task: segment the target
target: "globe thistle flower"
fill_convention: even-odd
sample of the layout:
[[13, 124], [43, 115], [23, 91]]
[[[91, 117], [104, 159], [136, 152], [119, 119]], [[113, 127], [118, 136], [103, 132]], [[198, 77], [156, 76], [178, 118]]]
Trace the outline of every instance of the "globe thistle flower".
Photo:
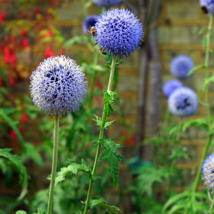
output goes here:
[[71, 112], [75, 112], [80, 107], [82, 103], [84, 98], [86, 97], [87, 85], [86, 79], [80, 68], [76, 63], [76, 62], [68, 57], [62, 55], [62, 56], [51, 57], [43, 61], [32, 74], [30, 78], [30, 90], [31, 96], [35, 105], [41, 110], [50, 115], [60, 115], [65, 116]]
[[202, 167], [202, 178], [206, 186], [210, 189], [212, 189], [212, 192], [214, 192], [214, 154], [211, 154], [210, 156], [206, 158]]
[[95, 43], [110, 55], [112, 54], [114, 57], [121, 58], [130, 56], [132, 52], [139, 48], [140, 41], [142, 38], [143, 31], [142, 26], [139, 21], [131, 11], [123, 9], [115, 9], [104, 12], [100, 17], [95, 25], [95, 30], [96, 32], [94, 37], [95, 39]]
[[200, 0], [200, 2], [201, 8], [204, 13], [209, 13], [213, 15], [214, 15], [214, 1], [212, 0]]
[[179, 56], [175, 57], [172, 61], [170, 65], [170, 70], [173, 76], [174, 76], [180, 79], [185, 79], [191, 76], [187, 76], [187, 74], [193, 67], [194, 69], [194, 63], [190, 57], [182, 55]]
[[170, 111], [173, 115], [181, 117], [190, 116], [194, 114], [198, 108], [198, 99], [196, 93], [191, 89], [186, 87], [182, 87], [177, 89], [170, 95], [170, 96], [168, 100], [168, 107]]
[[96, 15], [91, 15], [89, 16], [84, 20], [83, 24], [82, 28], [83, 26], [83, 30], [86, 34], [87, 31], [90, 31], [90, 27], [94, 27], [96, 23], [98, 18], [100, 17]]
[[162, 90], [166, 98], [170, 98], [169, 97], [173, 91], [177, 89], [178, 88], [183, 87], [183, 85], [180, 81], [176, 80], [170, 80], [166, 82], [163, 87]]
[[122, 0], [93, 0], [95, 4], [96, 4], [101, 7], [106, 7], [107, 8], [115, 6], [122, 2]]

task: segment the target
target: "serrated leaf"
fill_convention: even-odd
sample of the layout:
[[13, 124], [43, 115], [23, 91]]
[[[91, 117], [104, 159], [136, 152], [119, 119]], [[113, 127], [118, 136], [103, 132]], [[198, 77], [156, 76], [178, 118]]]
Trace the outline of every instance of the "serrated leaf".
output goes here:
[[98, 159], [102, 160], [106, 159], [110, 168], [113, 180], [113, 181], [115, 188], [118, 182], [118, 177], [119, 173], [118, 164], [120, 160], [124, 160], [124, 158], [118, 154], [117, 149], [122, 146], [119, 146], [121, 145], [115, 143], [112, 139], [113, 138], [108, 138], [110, 139], [104, 139], [100, 140], [101, 142], [105, 148], [105, 149], [100, 156], [100, 158]]
[[112, 104], [116, 102], [115, 98], [114, 100], [114, 95], [118, 94], [116, 93], [111, 91], [107, 92], [108, 91], [104, 90], [104, 100], [103, 98], [104, 104], [104, 113], [105, 111], [104, 124], [105, 124], [107, 119], [110, 115], [111, 113], [115, 111], [112, 106]]
[[[55, 186], [59, 183], [63, 181], [64, 181], [66, 176], [71, 173], [72, 174], [76, 175], [78, 171], [82, 171], [90, 175], [91, 175], [91, 169], [89, 165], [87, 165], [87, 164], [82, 158], [82, 163], [80, 164], [72, 161], [70, 165], [67, 167], [63, 167], [59, 173], [58, 171], [55, 179]], [[51, 180], [51, 175], [49, 175], [48, 178], [49, 179]]]
[[25, 211], [19, 210], [21, 211], [16, 211], [16, 214], [27, 214], [27, 212]]
[[[102, 121], [102, 119], [96, 115], [94, 115], [94, 119], [95, 117], [94, 122], [95, 120], [96, 124], [99, 128], [100, 129], [101, 129]], [[108, 128], [115, 120], [114, 121], [106, 122], [104, 125], [104, 130], [107, 130]]]
[[23, 184], [21, 185], [25, 185], [27, 181], [27, 174], [26, 169], [22, 163], [20, 162], [20, 158], [18, 156], [10, 154], [11, 149], [0, 149], [0, 157], [3, 157], [8, 159], [17, 166], [17, 167], [21, 172], [23, 176]]
[[187, 76], [189, 76], [197, 70], [202, 69], [200, 68], [204, 68], [207, 66], [203, 65], [199, 65], [197, 66], [196, 66], [187, 73]]
[[24, 140], [21, 134], [16, 126], [16, 123], [7, 115], [8, 113], [9, 112], [4, 110], [6, 109], [0, 109], [0, 117], [1, 117], [8, 122], [8, 123], [12, 128], [17, 135], [18, 138], [23, 148], [24, 149], [25, 149], [25, 145]]
[[111, 206], [107, 204], [105, 200], [103, 198], [99, 198], [101, 199], [93, 200], [92, 201], [90, 205], [91, 208], [97, 206], [99, 206], [106, 209], [110, 214], [115, 214], [122, 213], [122, 212], [119, 208], [115, 206]]

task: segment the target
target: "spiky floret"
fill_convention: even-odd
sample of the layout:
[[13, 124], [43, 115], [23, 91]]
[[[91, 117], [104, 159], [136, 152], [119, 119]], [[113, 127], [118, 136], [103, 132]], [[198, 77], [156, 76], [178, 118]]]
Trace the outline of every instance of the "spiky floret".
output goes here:
[[174, 76], [180, 79], [185, 79], [189, 77], [191, 77], [187, 75], [189, 71], [193, 68], [194, 68], [194, 64], [193, 60], [189, 57], [184, 55], [182, 55], [175, 57], [171, 62], [170, 66], [170, 70], [173, 76]]
[[183, 85], [180, 81], [176, 80], [170, 80], [166, 82], [163, 87], [162, 90], [166, 98], [170, 98], [169, 97], [172, 93], [174, 91], [178, 88], [183, 87]]
[[168, 100], [168, 107], [171, 113], [176, 116], [183, 117], [190, 116], [194, 114], [197, 111], [198, 107], [198, 99], [196, 93], [191, 89], [186, 87], [183, 87], [176, 89], [170, 96]]
[[46, 59], [42, 62], [40, 64], [32, 74], [30, 78], [30, 93], [34, 103], [39, 109], [49, 115], [60, 115], [65, 116], [71, 112], [75, 112], [82, 104], [83, 100], [86, 96], [87, 88], [87, 84], [85, 76], [82, 72], [80, 68], [75, 61], [65, 56], [57, 56]]
[[202, 179], [207, 187], [212, 190], [213, 193], [214, 191], [214, 154], [212, 154], [206, 158], [202, 167]]
[[84, 20], [83, 24], [82, 28], [83, 26], [83, 30], [86, 34], [87, 31], [90, 31], [90, 27], [94, 27], [96, 23], [98, 18], [100, 17], [96, 15], [91, 15], [89, 16]]
[[200, 0], [200, 2], [201, 8], [204, 13], [209, 13], [213, 15], [214, 15], [214, 0]]
[[103, 49], [103, 51], [107, 52], [111, 55], [118, 57], [116, 58], [121, 58], [130, 56], [132, 52], [139, 48], [140, 42], [142, 38], [143, 34], [143, 30], [142, 26], [139, 21], [131, 11], [123, 9], [112, 9], [114, 10], [109, 10], [103, 13], [99, 18], [95, 25], [95, 29], [96, 33], [94, 39], [95, 37], [95, 43], [97, 43], [99, 47]]
[[122, 0], [93, 0], [95, 4], [96, 4], [101, 7], [106, 7], [107, 8], [115, 6], [122, 2]]

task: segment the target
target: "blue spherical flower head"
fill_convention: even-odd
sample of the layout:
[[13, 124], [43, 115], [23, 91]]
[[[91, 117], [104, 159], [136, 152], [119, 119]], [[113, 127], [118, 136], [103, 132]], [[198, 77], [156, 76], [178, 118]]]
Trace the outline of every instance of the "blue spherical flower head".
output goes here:
[[100, 17], [96, 15], [91, 15], [89, 16], [84, 20], [83, 26], [83, 30], [86, 34], [87, 31], [90, 31], [90, 27], [94, 27], [96, 23], [98, 18]]
[[172, 61], [170, 65], [170, 70], [173, 76], [174, 76], [180, 79], [185, 79], [189, 77], [191, 77], [187, 75], [189, 71], [193, 68], [194, 68], [194, 63], [190, 57], [182, 55], [179, 56], [175, 57]]
[[115, 6], [122, 2], [122, 0], [93, 0], [95, 4], [96, 4], [101, 7], [106, 7], [107, 8]]
[[83, 100], [86, 96], [87, 88], [87, 84], [85, 76], [82, 72], [80, 68], [75, 61], [67, 57], [63, 56], [59, 56], [55, 57], [51, 57], [43, 61], [32, 74], [30, 78], [30, 92], [33, 99], [34, 104], [41, 110], [50, 115], [59, 115], [66, 116], [71, 112], [75, 112], [82, 104]]
[[178, 88], [183, 87], [183, 85], [180, 81], [176, 80], [170, 80], [166, 82], [163, 87], [162, 90], [166, 98], [170, 98], [169, 97], [172, 93], [173, 92]]
[[191, 116], [192, 115], [197, 111], [198, 107], [198, 99], [196, 93], [191, 89], [186, 87], [183, 87], [176, 89], [170, 96], [168, 100], [168, 107], [171, 113], [176, 116], [181, 117]]
[[211, 154], [210, 156], [206, 158], [202, 167], [202, 179], [203, 179], [206, 186], [214, 192], [214, 154]]
[[214, 1], [212, 0], [200, 0], [200, 2], [201, 8], [204, 13], [209, 13], [213, 15], [214, 15]]
[[101, 47], [103, 51], [108, 52], [111, 56], [111, 53], [114, 57], [121, 58], [130, 56], [132, 52], [139, 48], [139, 45], [142, 38], [143, 32], [142, 26], [139, 21], [131, 11], [123, 9], [114, 9], [105, 12], [102, 14], [95, 25], [95, 30], [96, 32], [94, 37], [96, 42], [100, 48]]

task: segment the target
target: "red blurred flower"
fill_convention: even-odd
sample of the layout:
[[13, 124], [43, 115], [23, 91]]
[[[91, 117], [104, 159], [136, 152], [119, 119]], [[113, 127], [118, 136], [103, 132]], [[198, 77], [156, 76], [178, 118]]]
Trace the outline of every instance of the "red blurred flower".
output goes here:
[[53, 49], [49, 46], [48, 46], [45, 51], [45, 58], [50, 58], [48, 57], [54, 56], [54, 54]]
[[21, 40], [20, 44], [22, 48], [25, 48], [29, 46], [29, 42], [27, 37], [22, 37]]
[[2, 77], [0, 75], [0, 85], [2, 85]]
[[127, 134], [126, 130], [122, 130], [121, 132], [121, 136], [126, 136]]
[[23, 123], [27, 121], [28, 119], [28, 115], [24, 114], [22, 114], [20, 121]]
[[37, 6], [35, 9], [36, 16], [37, 15], [42, 14], [41, 9]]
[[15, 37], [11, 36], [10, 39], [10, 43], [15, 43], [16, 39]]
[[4, 12], [0, 12], [0, 23], [4, 21], [5, 16]]
[[27, 31], [24, 29], [22, 29], [20, 33], [21, 36], [27, 36]]
[[4, 49], [4, 58], [3, 59], [5, 63], [9, 63], [10, 59], [10, 50], [7, 45]]
[[125, 142], [126, 145], [129, 146], [134, 146], [136, 143], [136, 138], [134, 134], [130, 135], [130, 136]]
[[11, 138], [15, 139], [13, 140], [17, 139], [17, 135], [12, 128], [10, 131], [10, 134]]
[[13, 86], [15, 82], [14, 78], [12, 77], [10, 77], [9, 80], [10, 85]]
[[44, 37], [52, 37], [53, 35], [51, 31], [49, 29], [44, 35]]
[[65, 49], [63, 49], [59, 52], [59, 56], [64, 55], [65, 51]]

